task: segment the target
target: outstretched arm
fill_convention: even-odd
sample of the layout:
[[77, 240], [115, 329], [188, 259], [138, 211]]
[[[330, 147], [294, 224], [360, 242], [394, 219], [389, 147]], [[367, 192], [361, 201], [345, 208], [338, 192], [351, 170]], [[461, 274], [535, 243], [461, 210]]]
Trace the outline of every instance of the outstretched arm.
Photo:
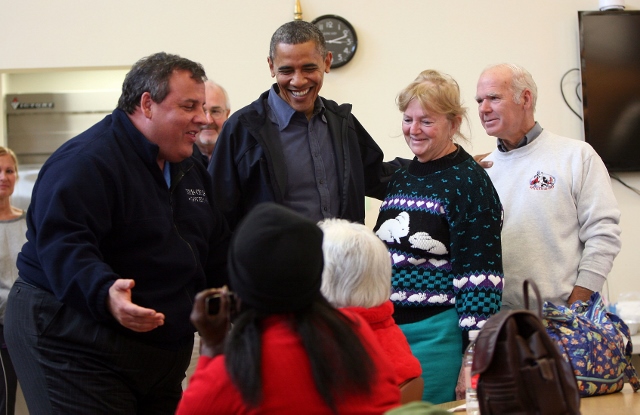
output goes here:
[[131, 299], [131, 291], [135, 285], [135, 281], [131, 279], [117, 279], [109, 289], [107, 304], [109, 311], [119, 323], [125, 327], [137, 332], [148, 332], [164, 324], [165, 315], [157, 312], [155, 310], [139, 306], [133, 303]]

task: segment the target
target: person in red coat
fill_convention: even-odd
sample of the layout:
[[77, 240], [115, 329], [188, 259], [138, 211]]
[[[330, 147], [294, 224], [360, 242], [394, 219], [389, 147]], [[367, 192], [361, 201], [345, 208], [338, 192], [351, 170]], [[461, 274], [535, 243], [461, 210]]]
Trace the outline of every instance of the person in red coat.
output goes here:
[[328, 219], [318, 224], [324, 233], [323, 246], [325, 266], [323, 272], [321, 291], [330, 303], [344, 311], [352, 312], [361, 316], [369, 323], [385, 353], [389, 358], [396, 373], [396, 383], [400, 386], [422, 374], [421, 364], [412, 353], [406, 337], [395, 322], [392, 316], [394, 309], [393, 304], [389, 299], [391, 288], [391, 263], [387, 249], [382, 241], [366, 226], [341, 219]]
[[[191, 319], [201, 335], [201, 357], [177, 410], [176, 415], [217, 414], [381, 414], [399, 405], [400, 393], [395, 380], [396, 375], [369, 325], [356, 313], [338, 310], [329, 304], [320, 292], [323, 263], [322, 232], [315, 223], [283, 206], [268, 202], [256, 206], [243, 220], [234, 234], [229, 252], [229, 280], [235, 295], [226, 288], [205, 290], [196, 296]], [[212, 304], [219, 306], [219, 312], [207, 308]], [[236, 309], [238, 314], [230, 325], [231, 315]]]

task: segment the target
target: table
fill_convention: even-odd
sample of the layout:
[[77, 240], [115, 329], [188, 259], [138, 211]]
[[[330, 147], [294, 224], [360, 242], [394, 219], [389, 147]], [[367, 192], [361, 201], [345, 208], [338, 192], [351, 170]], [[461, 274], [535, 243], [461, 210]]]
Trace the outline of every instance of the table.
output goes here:
[[[636, 415], [640, 414], [640, 391], [634, 393], [631, 387], [627, 382], [621, 392], [616, 393], [585, 398], [581, 398], [580, 409], [582, 415]], [[450, 409], [465, 403], [462, 399], [461, 401], [448, 402], [436, 406], [443, 409]], [[455, 414], [466, 414], [466, 410], [459, 412], [455, 412]]]

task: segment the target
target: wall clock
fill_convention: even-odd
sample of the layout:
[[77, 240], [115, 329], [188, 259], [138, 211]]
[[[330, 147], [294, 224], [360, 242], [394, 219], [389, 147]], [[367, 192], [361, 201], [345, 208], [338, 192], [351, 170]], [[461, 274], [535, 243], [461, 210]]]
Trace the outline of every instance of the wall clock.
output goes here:
[[345, 19], [336, 15], [323, 15], [313, 20], [311, 23], [317, 26], [323, 34], [326, 42], [327, 49], [332, 52], [333, 58], [331, 68], [337, 68], [345, 65], [352, 59], [356, 52], [357, 48], [357, 38], [356, 33], [352, 25]]

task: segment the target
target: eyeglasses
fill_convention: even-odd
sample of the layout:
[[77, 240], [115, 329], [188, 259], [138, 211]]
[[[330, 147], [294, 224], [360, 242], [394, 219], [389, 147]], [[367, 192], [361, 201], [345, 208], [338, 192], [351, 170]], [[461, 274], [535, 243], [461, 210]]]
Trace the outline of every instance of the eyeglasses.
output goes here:
[[209, 114], [212, 118], [217, 119], [224, 117], [226, 113], [226, 109], [221, 109], [223, 108], [215, 107], [217, 108], [208, 109], [204, 109], [205, 114]]

